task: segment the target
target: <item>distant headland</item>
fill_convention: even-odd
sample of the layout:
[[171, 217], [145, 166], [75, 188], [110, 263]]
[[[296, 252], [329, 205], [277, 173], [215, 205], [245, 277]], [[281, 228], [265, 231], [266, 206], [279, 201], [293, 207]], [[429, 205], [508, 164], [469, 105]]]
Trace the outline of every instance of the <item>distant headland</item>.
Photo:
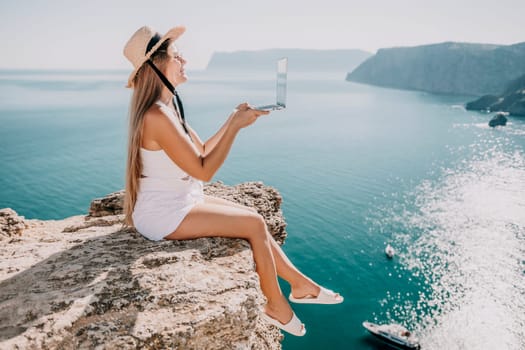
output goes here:
[[512, 115], [519, 116], [525, 116], [525, 74], [520, 77], [510, 82], [503, 93], [499, 95], [485, 95], [474, 101], [472, 101], [466, 104], [466, 110], [477, 110], [491, 112], [507, 112]]
[[509, 83], [525, 73], [525, 42], [512, 45], [501, 45], [446, 42], [437, 44], [409, 47], [401, 47], [380, 49], [376, 54], [368, 59], [348, 74], [346, 79], [350, 81], [395, 88], [418, 90], [436, 93], [479, 96], [487, 94], [502, 94]]
[[373, 54], [371, 53], [356, 49], [326, 50], [298, 49], [266, 49], [268, 50], [221, 52], [217, 52], [213, 54], [206, 68], [207, 71], [275, 71], [275, 64], [276, 60], [282, 57], [288, 57], [289, 61], [289, 71], [312, 72], [341, 72], [344, 74], [353, 69]]
[[346, 80], [380, 86], [423, 91], [434, 93], [476, 96], [484, 96], [479, 100], [467, 104], [467, 109], [473, 109], [493, 111], [504, 111], [516, 115], [525, 115], [525, 79], [521, 76], [525, 76], [525, 42], [512, 45], [499, 45], [451, 42], [411, 47], [404, 47], [381, 49], [373, 56], [369, 58], [348, 74]]
[[285, 56], [289, 58], [289, 71], [305, 73], [338, 73], [345, 74], [348, 81], [393, 88], [423, 91], [434, 93], [466, 96], [475, 101], [466, 104], [467, 109], [495, 112], [499, 111], [508, 112], [513, 115], [525, 115], [525, 42], [509, 45], [445, 42], [441, 43], [409, 47], [382, 48], [374, 54], [358, 49], [322, 50], [304, 49], [273, 49], [249, 51], [221, 52], [214, 53], [206, 69], [207, 72], [264, 72], [275, 71], [275, 60]]

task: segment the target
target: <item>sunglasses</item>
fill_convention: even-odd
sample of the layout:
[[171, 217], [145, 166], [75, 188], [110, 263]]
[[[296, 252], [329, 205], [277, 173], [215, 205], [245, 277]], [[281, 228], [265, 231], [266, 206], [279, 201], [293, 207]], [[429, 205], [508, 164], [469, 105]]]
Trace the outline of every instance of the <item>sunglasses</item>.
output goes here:
[[153, 54], [154, 55], [158, 55], [156, 54], [162, 53], [166, 54], [171, 52], [171, 53], [174, 58], [178, 58], [182, 57], [182, 53], [181, 52], [177, 47], [172, 44], [168, 49], [164, 49], [155, 51]]

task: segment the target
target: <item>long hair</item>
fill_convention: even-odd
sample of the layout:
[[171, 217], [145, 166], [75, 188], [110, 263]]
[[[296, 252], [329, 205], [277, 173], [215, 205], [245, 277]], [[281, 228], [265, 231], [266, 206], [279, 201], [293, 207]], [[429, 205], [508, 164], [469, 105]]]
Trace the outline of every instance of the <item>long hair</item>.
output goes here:
[[[164, 85], [153, 70], [148, 64], [143, 64], [134, 78], [133, 91], [129, 109], [128, 148], [125, 181], [124, 212], [125, 216], [124, 221], [124, 225], [133, 226], [132, 215], [137, 198], [137, 194], [139, 189], [139, 181], [143, 166], [140, 154], [144, 116], [146, 112], [160, 97]], [[152, 56], [151, 59], [160, 70], [164, 70], [169, 57], [167, 50], [172, 40], [167, 39]]]

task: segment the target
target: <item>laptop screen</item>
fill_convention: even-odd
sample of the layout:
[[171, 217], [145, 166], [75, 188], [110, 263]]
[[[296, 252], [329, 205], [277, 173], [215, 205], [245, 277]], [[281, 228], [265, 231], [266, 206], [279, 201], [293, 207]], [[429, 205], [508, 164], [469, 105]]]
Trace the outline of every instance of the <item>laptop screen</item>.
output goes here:
[[277, 63], [278, 67], [277, 72], [277, 89], [276, 87], [277, 94], [276, 99], [277, 105], [286, 106], [286, 95], [287, 73], [287, 58], [281, 58]]

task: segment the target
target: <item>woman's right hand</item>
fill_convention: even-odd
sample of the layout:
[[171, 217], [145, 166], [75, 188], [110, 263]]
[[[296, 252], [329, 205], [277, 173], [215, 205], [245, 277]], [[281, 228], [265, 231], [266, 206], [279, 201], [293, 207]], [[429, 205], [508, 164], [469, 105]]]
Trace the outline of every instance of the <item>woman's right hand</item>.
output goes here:
[[243, 103], [238, 105], [234, 112], [232, 116], [232, 120], [231, 121], [233, 125], [240, 129], [248, 126], [252, 124], [256, 121], [259, 116], [269, 114], [269, 111], [258, 110], [250, 107], [248, 103]]

